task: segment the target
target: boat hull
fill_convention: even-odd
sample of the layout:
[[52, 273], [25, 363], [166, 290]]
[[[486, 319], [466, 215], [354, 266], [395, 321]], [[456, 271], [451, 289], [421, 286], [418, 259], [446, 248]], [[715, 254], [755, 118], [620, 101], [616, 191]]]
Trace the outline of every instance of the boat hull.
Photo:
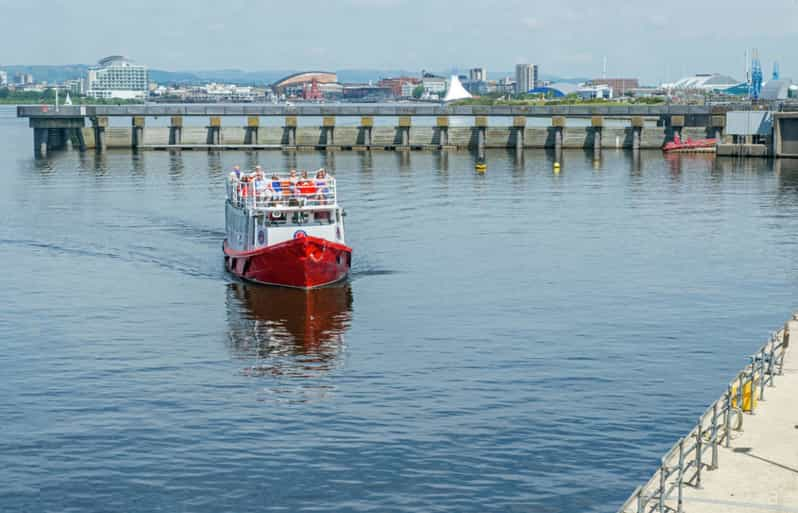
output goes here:
[[242, 279], [263, 284], [306, 289], [321, 287], [346, 279], [351, 265], [351, 250], [348, 246], [313, 236], [307, 236], [250, 251], [236, 251], [229, 248], [226, 239], [223, 245], [225, 257], [225, 266], [228, 271]]

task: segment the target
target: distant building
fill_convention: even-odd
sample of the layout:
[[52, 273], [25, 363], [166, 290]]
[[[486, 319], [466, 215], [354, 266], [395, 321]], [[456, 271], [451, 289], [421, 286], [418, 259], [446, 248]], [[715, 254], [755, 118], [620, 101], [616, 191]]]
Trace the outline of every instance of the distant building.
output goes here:
[[323, 85], [337, 83], [338, 79], [336, 74], [332, 72], [320, 71], [306, 71], [304, 72], [296, 73], [283, 78], [272, 84], [272, 88], [276, 94], [288, 96], [303, 96], [306, 87], [311, 87], [315, 82], [317, 88], [323, 91]]
[[7, 72], [3, 71], [0, 71], [0, 86], [7, 86], [8, 84], [8, 76]]
[[447, 82], [446, 78], [438, 76], [428, 73], [424, 73], [422, 79], [422, 83], [424, 90], [424, 94], [428, 96], [439, 96], [447, 90]]
[[482, 82], [487, 81], [487, 72], [486, 68], [482, 67], [476, 67], [478, 68], [473, 68], [469, 70], [469, 82]]
[[792, 80], [788, 78], [783, 79], [774, 79], [770, 80], [764, 84], [761, 91], [760, 98], [764, 100], [787, 100], [790, 96], [790, 90], [793, 85]]
[[495, 92], [503, 94], [512, 94], [516, 92], [518, 88], [516, 81], [513, 81], [511, 77], [506, 77], [498, 81], [495, 86]]
[[538, 83], [538, 66], [534, 64], [517, 64], [515, 70], [516, 94], [523, 94], [536, 87]]
[[86, 79], [85, 88], [87, 95], [94, 98], [145, 99], [148, 93], [148, 70], [144, 65], [136, 64], [122, 56], [110, 56], [99, 61], [97, 65], [89, 68]]
[[638, 78], [598, 78], [590, 81], [589, 84], [595, 86], [605, 85], [610, 87], [616, 95], [624, 96], [632, 90], [638, 89], [640, 87]]
[[73, 79], [64, 81], [63, 85], [64, 89], [73, 95], [80, 96], [85, 94], [85, 81], [80, 79]]
[[529, 91], [530, 94], [539, 94], [547, 97], [560, 98], [567, 96], [570, 94], [576, 94], [579, 88], [575, 85], [570, 83], [552, 83], [545, 86], [541, 85]]
[[663, 84], [662, 88], [668, 90], [676, 89], [677, 90], [710, 91], [721, 91], [738, 85], [740, 82], [730, 76], [710, 73], [711, 74], [698, 74], [684, 78], [672, 83]]
[[15, 75], [15, 84], [21, 86], [34, 84], [34, 80], [32, 74], [23, 72], [17, 72]]
[[366, 84], [345, 84], [343, 87], [343, 99], [351, 101], [374, 102], [383, 101], [393, 96], [391, 87], [383, 87]]
[[418, 86], [418, 83], [406, 82], [401, 85], [400, 97], [404, 98], [408, 98], [412, 97], [415, 90]]
[[[390, 88], [394, 97], [407, 97], [412, 96], [412, 90], [421, 82], [418, 78], [408, 77], [398, 77], [394, 78], [384, 78], [379, 81], [377, 85], [380, 87], [386, 87]], [[405, 84], [409, 84], [410, 94], [403, 94], [409, 89], [404, 87]]]
[[613, 99], [613, 88], [605, 84], [599, 84], [597, 85], [585, 85], [581, 86], [576, 90], [576, 94], [583, 99]]

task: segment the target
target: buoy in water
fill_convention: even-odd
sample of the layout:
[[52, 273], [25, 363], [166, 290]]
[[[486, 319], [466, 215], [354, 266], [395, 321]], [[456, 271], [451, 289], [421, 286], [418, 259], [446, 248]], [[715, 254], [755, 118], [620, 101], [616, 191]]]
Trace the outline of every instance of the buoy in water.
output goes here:
[[557, 173], [560, 171], [560, 163], [558, 162], [554, 162], [553, 164], [553, 168], [556, 174]]
[[476, 171], [481, 172], [485, 172], [487, 169], [487, 165], [484, 163], [476, 163], [475, 166]]

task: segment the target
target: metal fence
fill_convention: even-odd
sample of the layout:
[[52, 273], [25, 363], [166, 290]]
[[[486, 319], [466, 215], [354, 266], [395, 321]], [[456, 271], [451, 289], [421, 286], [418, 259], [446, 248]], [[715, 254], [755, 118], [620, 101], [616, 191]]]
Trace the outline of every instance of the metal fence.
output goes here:
[[754, 354], [749, 357], [749, 362], [728, 386], [726, 392], [699, 417], [698, 422], [688, 435], [682, 438], [662, 457], [660, 466], [648, 482], [638, 487], [620, 508], [618, 513], [659, 513], [672, 512], [683, 513], [683, 490], [685, 486], [701, 487], [702, 471], [718, 469], [718, 448], [722, 443], [727, 448], [731, 446], [733, 432], [742, 430], [743, 412], [753, 412], [759, 400], [764, 399], [765, 389], [775, 385], [775, 377], [782, 374], [786, 348], [789, 343], [789, 334], [783, 329], [772, 334], [769, 340]]

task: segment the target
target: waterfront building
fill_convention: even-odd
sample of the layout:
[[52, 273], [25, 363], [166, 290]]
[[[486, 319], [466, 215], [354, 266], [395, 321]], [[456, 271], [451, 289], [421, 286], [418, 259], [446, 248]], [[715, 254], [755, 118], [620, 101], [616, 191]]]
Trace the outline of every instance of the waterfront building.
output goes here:
[[17, 72], [15, 75], [15, 84], [22, 86], [34, 84], [34, 80], [32, 74], [23, 72]]
[[532, 64], [517, 64], [515, 70], [516, 94], [523, 94], [536, 87], [538, 83], [538, 65]]
[[377, 102], [387, 100], [393, 96], [391, 87], [383, 87], [370, 84], [345, 84], [343, 87], [342, 99], [350, 101]]
[[582, 99], [613, 99], [613, 89], [609, 86], [605, 84], [592, 85], [590, 84], [585, 84], [576, 89], [576, 94]]
[[[398, 77], [394, 78], [384, 78], [379, 81], [377, 85], [380, 87], [385, 87], [390, 88], [394, 97], [407, 97], [412, 96], [412, 91], [420, 82], [419, 78], [409, 77]], [[403, 92], [409, 90], [410, 92], [406, 96]], [[409, 84], [408, 88], [404, 88], [405, 84]]]
[[708, 73], [704, 74], [698, 74], [683, 78], [672, 83], [667, 83], [662, 85], [662, 89], [671, 90], [700, 91], [702, 92], [721, 91], [734, 87], [739, 84], [739, 81], [729, 76], [715, 73]]
[[0, 71], [0, 86], [7, 86], [8, 84], [8, 75], [6, 71]]
[[413, 96], [413, 93], [419, 83], [406, 82], [401, 85], [400, 93], [399, 97], [404, 98], [409, 98]]
[[76, 96], [80, 96], [85, 94], [85, 84], [84, 80], [78, 79], [71, 79], [69, 80], [65, 80], [63, 84], [65, 90], [72, 94]]
[[111, 56], [100, 60], [96, 66], [90, 67], [87, 73], [85, 88], [87, 95], [94, 98], [145, 99], [148, 93], [148, 71], [145, 65], [136, 64], [122, 56]]
[[437, 76], [433, 74], [424, 72], [422, 79], [422, 83], [424, 90], [424, 94], [429, 96], [440, 95], [446, 91], [447, 87], [447, 81], [445, 77]]
[[320, 71], [306, 71], [293, 74], [283, 78], [272, 84], [272, 88], [277, 95], [282, 95], [288, 97], [295, 97], [304, 95], [306, 88], [313, 87], [313, 85], [324, 94], [325, 87], [329, 84], [334, 84], [338, 82], [337, 76], [334, 72]]
[[638, 89], [640, 87], [638, 78], [598, 78], [591, 80], [588, 84], [595, 86], [605, 85], [611, 88], [615, 94], [623, 96], [632, 90]]
[[517, 90], [517, 83], [510, 77], [506, 77], [496, 82], [495, 92], [503, 94], [514, 94]]
[[487, 81], [487, 72], [486, 68], [482, 67], [477, 67], [469, 70], [469, 82], [483, 82]]

